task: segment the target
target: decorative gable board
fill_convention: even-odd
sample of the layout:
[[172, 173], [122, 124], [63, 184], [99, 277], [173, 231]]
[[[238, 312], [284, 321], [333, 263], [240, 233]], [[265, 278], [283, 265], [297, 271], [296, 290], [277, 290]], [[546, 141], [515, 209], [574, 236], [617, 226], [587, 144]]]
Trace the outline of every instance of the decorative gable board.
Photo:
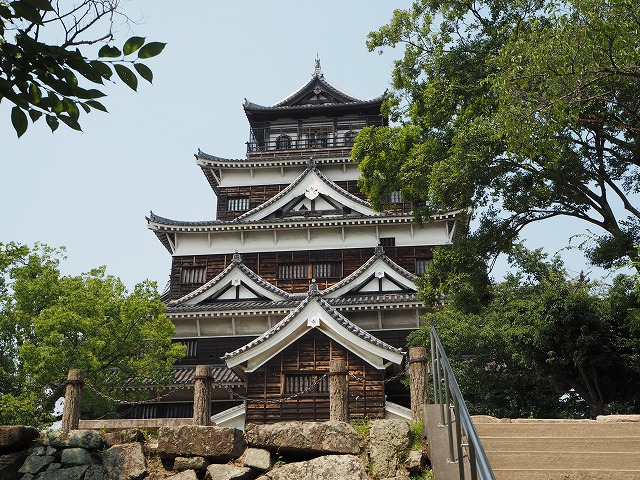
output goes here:
[[[310, 167], [304, 172], [290, 185], [269, 201], [238, 217], [235, 221], [257, 221], [284, 216], [289, 212], [315, 211], [322, 215], [323, 211], [335, 216], [338, 210], [347, 211], [356, 214], [371, 216], [379, 216], [379, 213], [374, 210], [369, 203], [358, 198], [349, 193], [330, 180], [314, 167]], [[303, 204], [306, 210], [302, 208]]]
[[239, 367], [246, 373], [253, 372], [288, 346], [296, 341], [313, 328], [317, 328], [330, 338], [352, 352], [377, 369], [384, 369], [388, 363], [401, 364], [404, 355], [400, 350], [393, 348], [356, 326], [340, 314], [323, 300], [317, 297], [307, 297], [296, 310], [260, 337], [234, 352], [227, 354], [223, 357], [229, 368]]
[[[170, 303], [170, 306], [194, 306], [202, 303], [214, 301], [245, 300], [275, 301], [290, 300], [293, 296], [270, 285], [243, 265], [234, 262], [219, 275], [194, 291], [175, 301]], [[252, 273], [255, 278], [247, 273]]]
[[380, 293], [413, 293], [417, 292], [417, 288], [414, 282], [417, 277], [396, 264], [383, 254], [377, 253], [359, 269], [338, 283], [322, 292], [323, 298], [339, 298], [343, 296], [363, 294]]

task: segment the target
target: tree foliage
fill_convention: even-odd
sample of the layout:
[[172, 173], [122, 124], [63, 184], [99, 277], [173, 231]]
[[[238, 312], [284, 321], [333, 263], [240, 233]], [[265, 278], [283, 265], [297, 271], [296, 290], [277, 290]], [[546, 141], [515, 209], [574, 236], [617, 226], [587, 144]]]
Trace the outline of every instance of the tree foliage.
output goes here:
[[65, 381], [69, 368], [83, 369], [87, 375], [83, 409], [85, 418], [114, 410], [114, 404], [99, 394], [122, 399], [148, 398], [173, 379], [172, 365], [184, 352], [184, 346], [170, 343], [174, 325], [164, 315], [165, 307], [160, 300], [154, 284], [147, 281], [137, 285], [129, 293], [119, 279], [105, 274], [104, 267], [76, 276], [62, 276], [59, 269], [62, 252], [45, 246], [28, 247], [11, 243], [0, 246], [0, 424], [20, 423], [41, 425], [51, 421], [51, 413], [57, 399], [64, 394]]
[[465, 246], [486, 263], [512, 245], [525, 225], [558, 216], [571, 216], [598, 228], [588, 252], [593, 263], [607, 267], [637, 255], [634, 246], [640, 243], [640, 210], [635, 206], [640, 184], [640, 106], [637, 93], [640, 89], [640, 11], [636, 0], [566, 0], [496, 0], [464, 1], [416, 0], [409, 10], [396, 10], [389, 24], [368, 35], [369, 50], [404, 46], [404, 56], [395, 63], [392, 79], [394, 90], [385, 107], [396, 126], [365, 129], [357, 139], [352, 154], [362, 170], [361, 188], [380, 209], [389, 193], [400, 189], [404, 198], [416, 202], [418, 218], [426, 218], [435, 211], [474, 207], [478, 221], [474, 244]]
[[[160, 54], [166, 44], [158, 42], [148, 42], [142, 37], [130, 37], [120, 49], [108, 43], [114, 40], [113, 25], [115, 16], [124, 16], [118, 9], [120, 0], [83, 0], [79, 2], [60, 0], [17, 0], [9, 2], [0, 2], [0, 99], [15, 104], [11, 110], [11, 122], [19, 137], [26, 132], [30, 121], [35, 122], [44, 116], [53, 133], [61, 122], [76, 130], [81, 130], [79, 120], [81, 109], [88, 113], [93, 109], [107, 112], [106, 107], [96, 99], [106, 96], [102, 91], [92, 87], [117, 78], [133, 90], [137, 89], [139, 76], [149, 82], [153, 79], [153, 71], [142, 61]], [[95, 44], [103, 44], [95, 59], [87, 58], [78, 48]]]
[[469, 312], [452, 304], [426, 317], [426, 325], [412, 335], [410, 341], [416, 344], [428, 345], [429, 328], [434, 324], [442, 340], [464, 394], [473, 412], [505, 417], [539, 417], [594, 416], [599, 414], [636, 412], [640, 406], [640, 353], [638, 311], [640, 304], [637, 279], [626, 276], [617, 277], [612, 287], [599, 291], [583, 279], [569, 280], [558, 258], [548, 262], [540, 251], [530, 252], [518, 245], [513, 251], [511, 261], [518, 269], [503, 282], [493, 286], [491, 301], [479, 311]]

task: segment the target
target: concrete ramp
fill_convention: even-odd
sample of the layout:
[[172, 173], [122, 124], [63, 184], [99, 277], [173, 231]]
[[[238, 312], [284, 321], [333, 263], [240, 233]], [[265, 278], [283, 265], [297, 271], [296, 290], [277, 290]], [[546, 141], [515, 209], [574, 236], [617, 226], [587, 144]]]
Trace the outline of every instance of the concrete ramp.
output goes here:
[[495, 419], [491, 417], [473, 417], [475, 425], [497, 480], [623, 480], [640, 479], [640, 416], [610, 416], [592, 420], [565, 420]]

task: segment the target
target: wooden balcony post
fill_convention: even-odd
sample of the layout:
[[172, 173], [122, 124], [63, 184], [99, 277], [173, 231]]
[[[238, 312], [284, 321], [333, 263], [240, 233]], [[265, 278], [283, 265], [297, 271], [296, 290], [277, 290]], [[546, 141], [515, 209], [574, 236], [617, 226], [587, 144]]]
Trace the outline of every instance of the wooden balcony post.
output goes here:
[[212, 370], [210, 365], [197, 365], [195, 371], [194, 397], [193, 412], [193, 424], [207, 426], [211, 424], [211, 386]]
[[66, 384], [62, 422], [61, 428], [64, 434], [68, 434], [72, 430], [78, 429], [79, 424], [82, 398], [85, 375], [83, 371], [75, 369], [71, 369], [68, 373]]
[[423, 421], [423, 409], [425, 404], [428, 403], [427, 384], [427, 361], [426, 348], [422, 347], [413, 347], [409, 349], [409, 364], [410, 386], [410, 397], [412, 417], [412, 422], [417, 423]]
[[345, 360], [339, 359], [334, 360], [330, 360], [330, 375], [329, 379], [330, 403], [330, 421], [337, 421], [348, 422], [348, 412], [346, 380], [346, 364]]

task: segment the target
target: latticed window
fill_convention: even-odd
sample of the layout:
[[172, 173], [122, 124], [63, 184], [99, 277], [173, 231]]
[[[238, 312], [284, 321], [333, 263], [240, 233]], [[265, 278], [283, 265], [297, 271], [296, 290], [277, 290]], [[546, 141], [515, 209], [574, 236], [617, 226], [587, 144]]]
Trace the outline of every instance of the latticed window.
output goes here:
[[416, 259], [415, 262], [415, 274], [418, 275], [422, 275], [425, 273], [428, 266], [431, 262], [431, 260], [423, 259]]
[[342, 269], [342, 262], [305, 262], [303, 263], [280, 264], [278, 267], [278, 279], [310, 279], [337, 278], [341, 277]]
[[196, 357], [197, 349], [197, 340], [179, 340], [177, 341], [186, 347], [186, 351], [185, 358], [194, 357]]
[[181, 271], [181, 283], [204, 283], [206, 276], [206, 267], [183, 267]]
[[[322, 378], [323, 373], [297, 374], [285, 374], [284, 379], [284, 394], [289, 395], [304, 392], [310, 394], [329, 394], [329, 378], [327, 377]], [[315, 387], [311, 387], [320, 379], [321, 379]]]
[[400, 191], [395, 191], [390, 194], [387, 198], [387, 202], [390, 203], [402, 203], [402, 199]]
[[394, 247], [395, 245], [395, 237], [381, 237], [380, 239], [379, 237], [379, 242], [382, 247]]
[[227, 207], [228, 211], [244, 211], [249, 210], [250, 204], [250, 198], [247, 196], [239, 196], [235, 197], [229, 197], [227, 203]]

